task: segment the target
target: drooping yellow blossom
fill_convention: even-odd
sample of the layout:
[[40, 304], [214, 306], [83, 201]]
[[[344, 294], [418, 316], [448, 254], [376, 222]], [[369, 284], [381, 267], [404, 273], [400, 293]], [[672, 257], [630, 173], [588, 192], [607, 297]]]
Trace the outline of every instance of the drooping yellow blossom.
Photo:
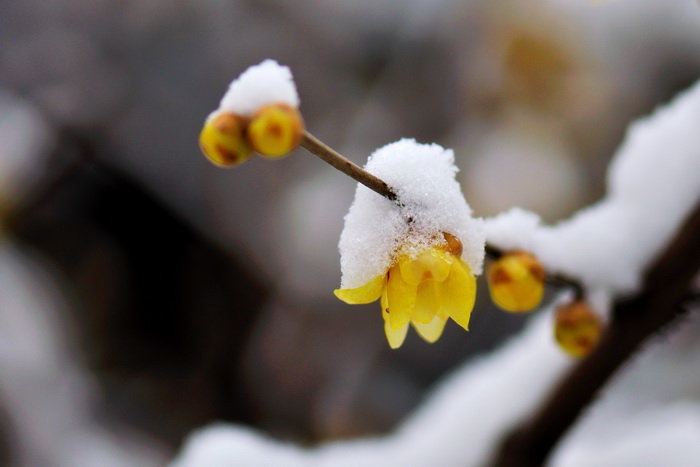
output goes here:
[[234, 167], [246, 161], [251, 156], [251, 150], [244, 136], [245, 130], [245, 121], [240, 117], [230, 113], [219, 113], [206, 121], [199, 138], [200, 147], [205, 156], [213, 163], [222, 167]]
[[556, 310], [555, 315], [554, 336], [557, 343], [564, 352], [573, 357], [580, 358], [589, 354], [592, 349], [596, 346], [602, 333], [603, 327], [601, 322], [589, 305], [584, 300], [579, 300], [574, 302], [560, 307]]
[[249, 125], [247, 134], [249, 143], [255, 151], [270, 158], [278, 158], [287, 154], [299, 145], [304, 129], [303, 119], [297, 109], [285, 104], [276, 104], [263, 107], [254, 115]]
[[545, 270], [539, 261], [533, 256], [525, 252], [508, 252], [492, 263], [488, 270], [488, 281], [490, 293], [494, 303], [504, 310], [515, 313], [520, 313], [530, 311], [539, 305], [543, 297], [544, 289]]
[[414, 256], [400, 254], [385, 274], [376, 277], [363, 286], [352, 289], [338, 289], [334, 291], [336, 297], [349, 304], [365, 304], [380, 299], [382, 314], [386, 336], [390, 346], [395, 349], [401, 346], [411, 323], [420, 336], [429, 343], [437, 341], [442, 333], [448, 318], [452, 318], [458, 324], [467, 330], [476, 295], [476, 281], [468, 265], [460, 259], [462, 244], [455, 236], [445, 233], [445, 243], [426, 249]]

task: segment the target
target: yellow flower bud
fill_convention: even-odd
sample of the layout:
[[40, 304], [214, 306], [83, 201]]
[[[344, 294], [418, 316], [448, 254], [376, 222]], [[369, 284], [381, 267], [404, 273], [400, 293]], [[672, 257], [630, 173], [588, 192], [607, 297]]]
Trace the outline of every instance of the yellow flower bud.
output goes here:
[[520, 313], [530, 311], [539, 305], [543, 297], [545, 273], [544, 269], [540, 262], [532, 255], [524, 252], [508, 252], [490, 265], [488, 272], [488, 282], [491, 296], [494, 303], [501, 308], [509, 312]]
[[276, 104], [263, 107], [253, 116], [247, 132], [248, 140], [253, 149], [262, 155], [272, 158], [278, 158], [287, 154], [299, 145], [304, 129], [303, 120], [298, 110], [285, 104]]
[[463, 246], [461, 241], [455, 236], [447, 232], [443, 232], [443, 236], [446, 242], [446, 250], [451, 254], [459, 258], [461, 257], [463, 250]]
[[570, 356], [578, 358], [588, 355], [592, 349], [596, 346], [602, 333], [603, 327], [599, 319], [589, 305], [581, 299], [572, 303], [560, 307], [556, 310], [555, 315], [554, 337], [561, 349]]
[[222, 167], [234, 167], [246, 161], [251, 156], [251, 151], [244, 137], [244, 129], [245, 125], [241, 117], [230, 113], [221, 113], [207, 120], [200, 134], [199, 142], [201, 150], [208, 159], [213, 163]]

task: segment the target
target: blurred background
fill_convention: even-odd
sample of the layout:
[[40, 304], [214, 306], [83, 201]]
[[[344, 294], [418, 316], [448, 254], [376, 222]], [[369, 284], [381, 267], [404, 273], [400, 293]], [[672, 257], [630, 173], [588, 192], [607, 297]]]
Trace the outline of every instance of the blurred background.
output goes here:
[[605, 189], [605, 168], [630, 121], [670, 98], [700, 77], [700, 8], [695, 0], [618, 0], [601, 3], [587, 0], [327, 0], [138, 0], [0, 0], [0, 464], [26, 466], [159, 465], [171, 457], [190, 430], [219, 419], [247, 424], [281, 438], [306, 443], [386, 432], [418, 405], [428, 389], [456, 364], [490, 350], [522, 326], [524, 319], [494, 310], [482, 288], [468, 334], [449, 324], [441, 341], [430, 346], [411, 334], [402, 349], [392, 352], [385, 342], [377, 305], [351, 308], [332, 297], [340, 279], [337, 242], [355, 184], [301, 149], [279, 163], [254, 158], [236, 170], [215, 169], [199, 152], [196, 140], [204, 118], [218, 103], [230, 80], [249, 66], [269, 57], [292, 67], [309, 130], [361, 165], [374, 148], [406, 136], [455, 148], [464, 192], [478, 216], [489, 216], [516, 205], [533, 210], [552, 223], [600, 197]]

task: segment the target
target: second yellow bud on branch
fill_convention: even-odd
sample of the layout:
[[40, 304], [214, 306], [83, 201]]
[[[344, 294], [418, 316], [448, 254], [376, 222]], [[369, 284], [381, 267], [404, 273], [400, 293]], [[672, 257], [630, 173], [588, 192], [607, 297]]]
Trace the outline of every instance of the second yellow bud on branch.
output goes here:
[[490, 265], [488, 272], [488, 283], [491, 296], [495, 304], [504, 310], [515, 313], [529, 312], [540, 304], [544, 293], [545, 270], [541, 263], [531, 254], [519, 251], [506, 253]]

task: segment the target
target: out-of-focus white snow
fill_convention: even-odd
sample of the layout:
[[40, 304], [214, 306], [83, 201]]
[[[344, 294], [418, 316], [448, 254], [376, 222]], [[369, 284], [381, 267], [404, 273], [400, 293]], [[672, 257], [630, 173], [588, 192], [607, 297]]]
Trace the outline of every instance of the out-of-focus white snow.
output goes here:
[[608, 171], [607, 194], [603, 200], [579, 212], [571, 218], [553, 226], [543, 226], [537, 215], [517, 208], [485, 221], [488, 242], [502, 249], [523, 249], [535, 253], [549, 271], [563, 273], [582, 280], [591, 290], [602, 290], [614, 294], [633, 292], [639, 285], [644, 270], [668, 242], [684, 219], [700, 199], [700, 134], [697, 129], [700, 118], [700, 82], [667, 105], [631, 126]]
[[347, 467], [360, 465], [369, 467], [392, 466], [443, 466], [476, 465], [487, 459], [503, 429], [522, 417], [543, 397], [550, 385], [569, 361], [556, 347], [549, 335], [550, 326], [548, 313], [542, 313], [526, 331], [499, 351], [465, 366], [444, 381], [430, 396], [424, 405], [392, 434], [385, 437], [324, 444], [311, 450], [274, 441], [246, 428], [228, 425], [215, 425], [194, 433], [172, 467], [274, 466], [273, 465]]
[[119, 432], [109, 430], [93, 417], [97, 396], [92, 380], [74, 363], [76, 359], [67, 343], [65, 324], [67, 313], [64, 309], [65, 304], [52, 281], [38, 264], [5, 240], [0, 245], [0, 358], [0, 403], [3, 408], [3, 417], [9, 420], [12, 430], [8, 448], [11, 464], [18, 467], [44, 465], [60, 467], [104, 467], [151, 466], [162, 465], [165, 455], [160, 449], [124, 429]]
[[[393, 432], [383, 437], [328, 443], [310, 449], [273, 440], [248, 428], [232, 425], [213, 425], [194, 433], [171, 467], [293, 466], [315, 467], [386, 466], [424, 467], [438, 465], [448, 467], [484, 465], [493, 455], [507, 430], [525, 417], [547, 394], [569, 363], [551, 339], [551, 307], [532, 321], [524, 332], [498, 351], [465, 365], [443, 381], [430, 395], [422, 407]], [[692, 384], [700, 364], [700, 344], [695, 337], [700, 326], [700, 317], [696, 317], [669, 340], [657, 340], [620, 375], [603, 394], [600, 402], [563, 441], [550, 464], [557, 467], [666, 465], [691, 466], [700, 461], [700, 387]]]
[[268, 59], [257, 65], [252, 66], [245, 70], [239, 77], [232, 81], [221, 101], [218, 110], [230, 112], [244, 116], [250, 116], [265, 105], [283, 103], [295, 107], [299, 107], [299, 99], [291, 71], [288, 67], [281, 65], [274, 60]]
[[339, 247], [341, 256], [342, 288], [354, 288], [363, 285], [375, 277], [386, 272], [394, 260], [398, 249], [402, 253], [413, 254], [442, 240], [442, 232], [451, 233], [460, 239], [464, 247], [462, 258], [476, 275], [481, 273], [484, 254], [484, 234], [481, 220], [472, 217], [471, 209], [467, 203], [455, 178], [458, 169], [455, 165], [453, 152], [436, 144], [420, 144], [411, 139], [403, 139], [378, 149], [370, 157], [364, 168], [383, 180], [394, 189], [403, 207], [399, 206], [358, 183], [354, 201], [345, 219], [345, 226], [340, 238]]
[[603, 397], [570, 432], [553, 454], [552, 464], [560, 467], [609, 466], [695, 466], [700, 464], [700, 347], [700, 316], [695, 310], [674, 332], [660, 338], [645, 352], [638, 356], [634, 362], [617, 375]]
[[[4, 417], [10, 422], [12, 433], [8, 440], [8, 452], [12, 466], [52, 465], [58, 467], [89, 467], [96, 466], [115, 467], [160, 465], [165, 457], [159, 449], [127, 433], [115, 434], [101, 425], [91, 417], [96, 395], [88, 376], [75, 363], [76, 358], [69, 349], [65, 334], [67, 330], [59, 314], [65, 319], [64, 303], [53, 282], [39, 265], [5, 239], [0, 239], [0, 401]], [[17, 201], [42, 173], [45, 160], [54, 138], [52, 130], [39, 111], [28, 103], [14, 96], [0, 93], [0, 204], [10, 204]]]
[[14, 203], [41, 174], [42, 168], [54, 137], [53, 132], [39, 111], [25, 101], [15, 96], [0, 91], [0, 204]]
[[642, 408], [637, 412], [627, 412], [615, 423], [608, 423], [604, 432], [586, 432], [590, 437], [577, 441], [573, 440], [550, 464], [557, 467], [627, 467], [650, 466], [696, 467], [700, 462], [700, 404], [692, 401], [681, 401], [664, 406], [654, 406], [650, 408]]

